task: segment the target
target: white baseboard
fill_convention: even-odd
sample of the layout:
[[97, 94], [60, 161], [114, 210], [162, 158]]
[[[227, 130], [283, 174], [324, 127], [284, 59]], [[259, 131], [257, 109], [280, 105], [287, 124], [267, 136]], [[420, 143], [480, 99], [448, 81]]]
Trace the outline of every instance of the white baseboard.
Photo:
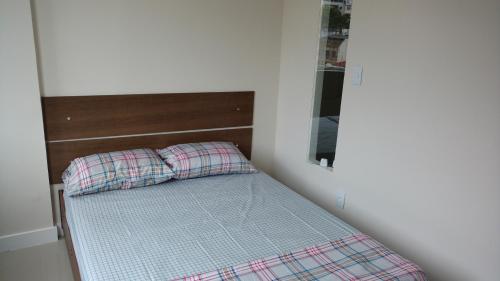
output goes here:
[[24, 248], [40, 245], [47, 243], [54, 242], [58, 240], [57, 226], [53, 226], [46, 228], [33, 230], [31, 231], [2, 236], [0, 236], [0, 252], [11, 251]]

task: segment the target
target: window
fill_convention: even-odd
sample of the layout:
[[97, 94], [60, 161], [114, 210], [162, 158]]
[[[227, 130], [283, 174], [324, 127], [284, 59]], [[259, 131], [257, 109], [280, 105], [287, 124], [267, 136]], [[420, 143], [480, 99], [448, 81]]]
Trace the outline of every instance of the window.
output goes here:
[[310, 149], [309, 160], [315, 163], [319, 163], [326, 161], [328, 166], [332, 166], [335, 158], [338, 128], [343, 86], [350, 21], [350, 10], [352, 4], [352, 0], [322, 0], [322, 13], [318, 61], [316, 72], [315, 90], [314, 97]]

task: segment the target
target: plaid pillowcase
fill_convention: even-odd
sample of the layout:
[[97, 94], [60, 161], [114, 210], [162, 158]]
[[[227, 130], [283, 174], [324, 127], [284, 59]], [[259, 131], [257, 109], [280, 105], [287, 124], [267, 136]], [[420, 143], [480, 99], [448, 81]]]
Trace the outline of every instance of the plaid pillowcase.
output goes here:
[[65, 185], [65, 191], [70, 196], [87, 194], [118, 189], [126, 189], [157, 184], [168, 180], [172, 178], [174, 174], [171, 170], [152, 149], [137, 149], [123, 151], [96, 154], [74, 159], [63, 174], [62, 178]]
[[179, 179], [185, 179], [215, 175], [245, 173], [254, 173], [258, 171], [255, 168], [246, 158], [233, 143], [227, 142], [205, 142], [201, 143], [194, 143], [174, 145], [157, 151], [164, 160], [171, 168], [175, 174], [174, 178]]

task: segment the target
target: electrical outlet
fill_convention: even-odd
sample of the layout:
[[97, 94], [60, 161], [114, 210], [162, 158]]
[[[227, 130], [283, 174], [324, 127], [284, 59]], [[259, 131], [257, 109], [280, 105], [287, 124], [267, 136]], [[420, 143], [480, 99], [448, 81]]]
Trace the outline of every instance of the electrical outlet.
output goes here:
[[336, 207], [339, 209], [344, 209], [345, 205], [345, 199], [346, 195], [345, 192], [339, 191], [338, 190], [335, 194], [336, 202]]

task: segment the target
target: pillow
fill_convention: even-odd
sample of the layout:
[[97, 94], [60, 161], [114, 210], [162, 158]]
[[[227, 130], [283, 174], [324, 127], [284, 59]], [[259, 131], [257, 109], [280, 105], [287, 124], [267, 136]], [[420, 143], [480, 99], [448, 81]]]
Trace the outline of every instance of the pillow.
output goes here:
[[126, 189], [151, 185], [160, 183], [168, 180], [172, 178], [174, 174], [170, 169], [152, 149], [135, 149], [131, 150], [103, 153], [91, 155], [74, 159], [63, 174], [62, 178], [65, 185], [65, 192], [70, 196], [87, 194], [118, 189]]
[[238, 149], [233, 143], [227, 142], [204, 142], [200, 143], [194, 143], [174, 145], [157, 151], [167, 164], [168, 164], [175, 174], [174, 178], [179, 179], [185, 179], [215, 175], [245, 173], [254, 173], [258, 171], [255, 168]]

